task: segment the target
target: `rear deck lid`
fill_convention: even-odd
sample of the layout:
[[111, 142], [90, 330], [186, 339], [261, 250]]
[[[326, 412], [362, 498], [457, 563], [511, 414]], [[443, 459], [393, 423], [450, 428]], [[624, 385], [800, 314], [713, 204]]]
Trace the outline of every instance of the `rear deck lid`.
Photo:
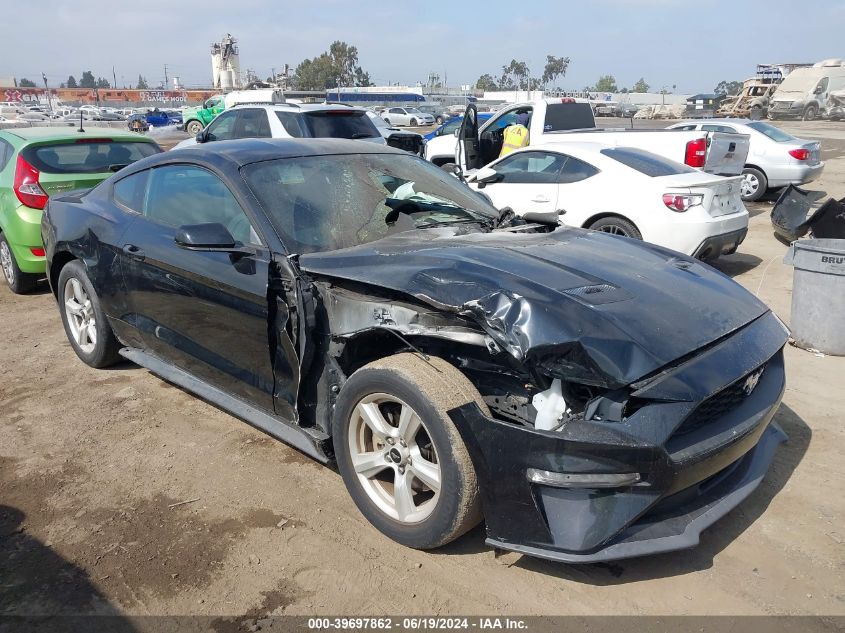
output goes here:
[[745, 165], [750, 145], [750, 136], [746, 134], [719, 132], [709, 132], [707, 138], [708, 146], [705, 164], [703, 170], [708, 173], [724, 176], [735, 176], [741, 174]]

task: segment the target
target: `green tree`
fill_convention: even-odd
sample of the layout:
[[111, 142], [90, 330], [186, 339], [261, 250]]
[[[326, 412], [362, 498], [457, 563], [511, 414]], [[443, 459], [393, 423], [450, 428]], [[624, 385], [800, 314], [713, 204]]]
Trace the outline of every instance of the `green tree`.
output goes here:
[[66, 83], [66, 87], [69, 88], [77, 88], [78, 86], [77, 82], [74, 76], [70, 75]]
[[742, 89], [742, 82], [738, 81], [723, 81], [718, 84], [714, 90], [714, 94], [731, 95], [738, 95]]
[[18, 82], [18, 86], [21, 87], [36, 87], [36, 85], [33, 81], [26, 78], [21, 78]]
[[631, 92], [640, 93], [648, 93], [650, 86], [645, 82], [644, 78], [640, 78], [633, 86], [631, 89]]
[[475, 85], [476, 89], [484, 91], [495, 91], [499, 89], [499, 86], [495, 79], [492, 75], [488, 74], [484, 74], [480, 76]]
[[526, 62], [512, 59], [510, 63], [502, 67], [502, 75], [499, 84], [501, 90], [515, 90], [530, 89], [530, 71]]
[[605, 75], [600, 77], [595, 86], [594, 90], [598, 92], [617, 92], [618, 89], [615, 78], [611, 75]]
[[104, 78], [101, 77], [96, 80], [96, 84], [95, 87], [99, 89], [107, 88], [111, 88], [110, 82]]
[[335, 41], [330, 45], [329, 50], [314, 58], [303, 60], [296, 68], [293, 83], [299, 90], [319, 90], [350, 86], [367, 86], [372, 85], [369, 74], [359, 66], [357, 48], [341, 41]]
[[145, 90], [149, 88], [147, 81], [141, 74], [139, 74], [136, 89], [141, 90]]
[[94, 77], [92, 72], [89, 70], [83, 72], [79, 84], [79, 88], [96, 88], [96, 80]]
[[541, 80], [542, 85], [546, 86], [554, 82], [559, 77], [565, 77], [570, 61], [570, 57], [556, 57], [551, 55], [547, 55], [543, 74]]

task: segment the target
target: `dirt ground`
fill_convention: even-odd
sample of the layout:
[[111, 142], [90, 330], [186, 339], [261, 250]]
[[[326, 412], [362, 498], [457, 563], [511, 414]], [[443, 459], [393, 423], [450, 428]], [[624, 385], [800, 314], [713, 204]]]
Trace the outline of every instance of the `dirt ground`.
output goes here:
[[[130, 363], [99, 372], [80, 363], [67, 343], [53, 297], [45, 286], [32, 296], [13, 296], [4, 285], [0, 296], [0, 613], [263, 614], [607, 614], [845, 614], [845, 510], [842, 412], [845, 408], [845, 358], [821, 356], [787, 347], [788, 387], [776, 420], [789, 435], [763, 485], [744, 504], [708, 530], [695, 550], [609, 564], [570, 567], [511, 554], [498, 557], [484, 545], [483, 526], [439, 551], [423, 552], [402, 548], [371, 528], [354, 507], [338, 474]], [[723, 258], [717, 265], [789, 321], [792, 269], [781, 262], [787, 248], [771, 236], [768, 201], [752, 205], [750, 234], [738, 254]], [[827, 168], [815, 187], [838, 197], [845, 195], [845, 124], [786, 122], [784, 128], [805, 137], [822, 139]]]

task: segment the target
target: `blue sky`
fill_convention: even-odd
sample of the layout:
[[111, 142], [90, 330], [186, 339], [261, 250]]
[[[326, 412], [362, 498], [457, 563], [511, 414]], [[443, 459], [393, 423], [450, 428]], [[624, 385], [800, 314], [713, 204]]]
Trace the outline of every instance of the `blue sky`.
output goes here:
[[845, 56], [845, 0], [580, 0], [544, 0], [460, 2], [453, 0], [276, 0], [232, 0], [108, 2], [86, 0], [19, 2], [4, 8], [4, 37], [0, 46], [0, 77], [16, 76], [37, 79], [43, 71], [53, 85], [87, 69], [111, 80], [113, 64], [119, 82], [134, 83], [141, 72], [153, 83], [163, 78], [166, 63], [169, 76], [178, 75], [191, 86], [210, 82], [209, 44], [229, 31], [239, 39], [242, 68], [253, 68], [261, 76], [322, 52], [338, 38], [358, 47], [360, 63], [377, 83], [425, 81], [431, 71], [447, 75], [450, 86], [473, 82], [485, 71], [496, 75], [512, 59], [528, 61], [534, 73], [540, 75], [547, 53], [572, 59], [563, 87], [577, 89], [593, 84], [601, 74], [613, 74], [620, 86], [629, 86], [641, 76], [658, 91], [663, 84], [687, 93], [712, 90], [719, 81], [750, 77], [758, 62], [803, 62]]

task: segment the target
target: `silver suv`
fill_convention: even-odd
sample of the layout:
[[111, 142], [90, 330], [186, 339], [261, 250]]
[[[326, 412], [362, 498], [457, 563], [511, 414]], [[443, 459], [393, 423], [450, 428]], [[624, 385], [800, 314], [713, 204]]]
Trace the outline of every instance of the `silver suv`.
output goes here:
[[194, 138], [186, 139], [172, 149], [180, 149], [200, 143], [247, 138], [333, 138], [358, 139], [385, 145], [385, 140], [367, 115], [366, 109], [343, 105], [327, 104], [285, 104], [240, 104], [226, 110], [220, 114]]

